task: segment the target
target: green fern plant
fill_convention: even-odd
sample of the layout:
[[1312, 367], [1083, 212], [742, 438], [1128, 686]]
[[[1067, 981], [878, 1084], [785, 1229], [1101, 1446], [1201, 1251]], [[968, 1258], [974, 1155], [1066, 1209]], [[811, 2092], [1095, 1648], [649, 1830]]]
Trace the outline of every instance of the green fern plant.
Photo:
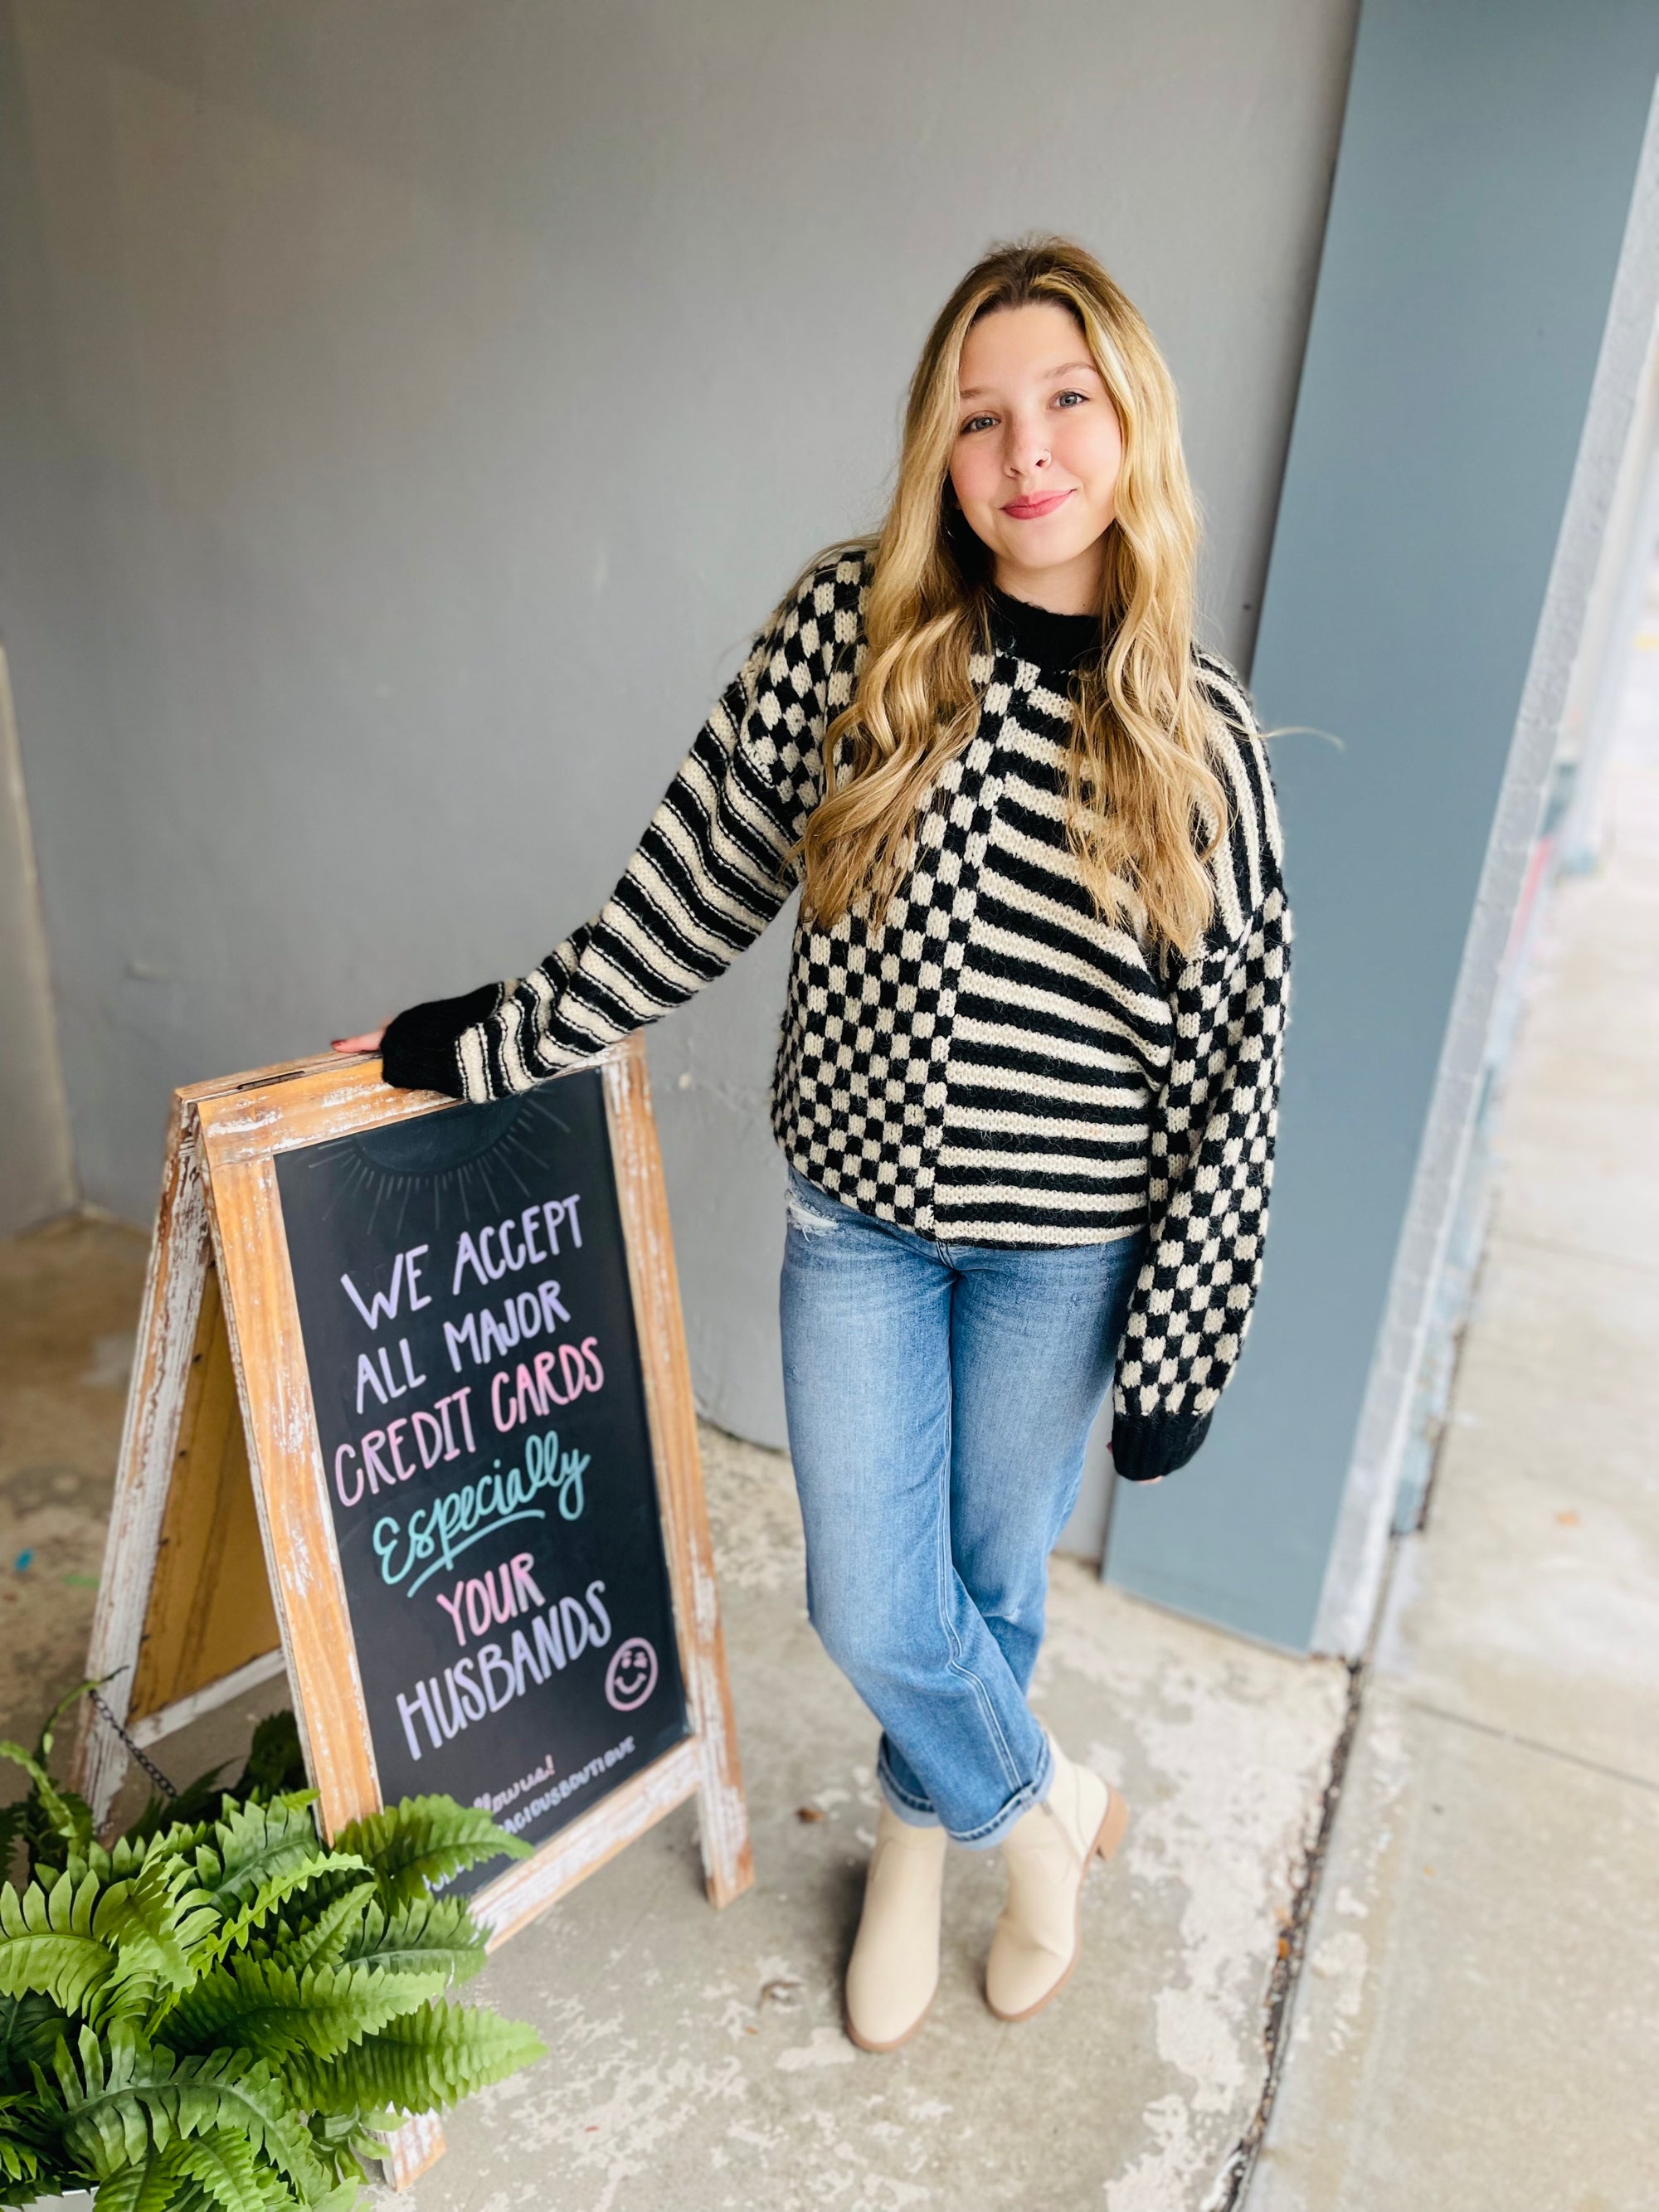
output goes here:
[[280, 1787], [289, 1757], [279, 1727], [244, 1771], [245, 1795], [217, 1791], [210, 1775], [173, 1800], [154, 1801], [136, 1826], [108, 1849], [95, 1841], [87, 1806], [52, 1783], [46, 1767], [59, 1706], [33, 1753], [0, 1741], [0, 1754], [30, 1775], [28, 1798], [0, 1812], [0, 1878], [21, 1841], [27, 1862], [21, 1881], [0, 1881], [0, 2206], [22, 2206], [70, 2189], [95, 2191], [95, 2212], [349, 2212], [390, 2128], [462, 2099], [544, 2053], [533, 2030], [450, 1997], [483, 1963], [484, 1939], [464, 1899], [434, 1895], [431, 1885], [494, 1856], [528, 1851], [482, 1813], [439, 1796], [410, 1799], [345, 1828], [330, 1850], [318, 1838], [309, 1790]]

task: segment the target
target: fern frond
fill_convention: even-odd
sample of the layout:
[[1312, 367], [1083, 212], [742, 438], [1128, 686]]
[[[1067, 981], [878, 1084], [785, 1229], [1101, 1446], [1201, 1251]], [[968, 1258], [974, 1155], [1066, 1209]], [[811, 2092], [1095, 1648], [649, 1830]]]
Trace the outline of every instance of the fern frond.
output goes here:
[[283, 2069], [299, 2101], [323, 2112], [342, 2113], [378, 2106], [408, 2114], [449, 2105], [544, 2055], [545, 2047], [533, 2029], [480, 2008], [452, 2005], [437, 1999], [402, 2015], [324, 2065], [295, 2052]]
[[155, 1973], [131, 1969], [124, 1972], [118, 1968], [89, 1996], [82, 2009], [85, 2021], [100, 2033], [107, 2034], [120, 2024], [137, 2034], [152, 2036], [154, 2020], [162, 2014], [179, 1993]]
[[306, 1784], [306, 1766], [295, 1715], [288, 1708], [264, 1717], [255, 1727], [244, 1769], [229, 1792], [237, 1800], [258, 1795], [267, 1799]]
[[91, 1691], [101, 1688], [112, 1677], [108, 1674], [100, 1678], [88, 1678], [62, 1695], [49, 1713], [38, 1738], [35, 1756], [43, 1763], [48, 1759], [54, 1743], [56, 1725], [62, 1715]]
[[[356, 2184], [367, 2178], [371, 2164], [384, 2163], [386, 2154], [384, 2136], [365, 2124], [365, 2116], [356, 2112], [349, 2114], [324, 2114], [313, 2112], [309, 2115], [308, 2126], [321, 2158], [342, 2182]], [[398, 2114], [383, 2115], [387, 2126], [398, 2124]]]
[[80, 2178], [54, 2155], [0, 2136], [0, 2206], [28, 2206], [82, 2187]]
[[110, 2031], [103, 2042], [88, 2027], [78, 2039], [78, 2064], [60, 2044], [54, 2067], [65, 2111], [65, 2147], [99, 2181], [153, 2151], [224, 2128], [242, 2132], [304, 2198], [325, 2193], [332, 2184], [279, 2081], [268, 2065], [244, 2051], [220, 2051], [205, 2057], [176, 2057], [170, 2051], [146, 2044], [124, 2027]]
[[520, 1858], [530, 1856], [531, 1845], [499, 1827], [486, 1813], [444, 1796], [429, 1796], [404, 1799], [343, 1829], [337, 1839], [337, 1848], [360, 1855], [373, 1869], [388, 1902], [396, 1904], [421, 1898], [434, 1883], [498, 1855]]
[[341, 1955], [343, 1961], [369, 1960], [398, 1972], [419, 1972], [441, 1962], [447, 1969], [453, 1986], [470, 1979], [484, 1964], [486, 1936], [473, 1919], [465, 1898], [434, 1898], [428, 1895], [395, 1907], [389, 1912], [378, 1905], [371, 1905], [361, 1925], [345, 1944]]
[[44, 2197], [65, 2194], [82, 2186], [79, 2178], [71, 2173], [64, 2172], [60, 2174], [43, 2175], [36, 2180], [10, 2180], [0, 2174], [0, 2207], [18, 2208], [36, 2205]]
[[195, 1853], [197, 1877], [208, 1899], [222, 1917], [223, 1925], [215, 1948], [221, 1956], [286, 1899], [321, 1875], [362, 1868], [361, 1860], [349, 1852], [325, 1850], [319, 1840], [308, 1808], [312, 1793], [295, 1793], [266, 1804], [238, 1806], [212, 1828], [210, 1838]]
[[[314, 2143], [325, 2161], [335, 2164], [337, 2169], [341, 2161], [349, 2159], [354, 2137], [361, 2131], [361, 2118], [358, 2114], [341, 2115], [313, 2112], [308, 2115], [307, 2124]], [[377, 2149], [373, 2154], [379, 2157]]]
[[331, 2179], [319, 2162], [302, 2119], [292, 2111], [278, 2076], [270, 2066], [240, 2051], [179, 2059], [173, 2078], [179, 2098], [177, 2124], [181, 2134], [198, 2135], [217, 2124], [239, 2127], [303, 2197], [325, 2192]]
[[19, 1996], [32, 1991], [49, 1996], [66, 2011], [81, 2010], [88, 1995], [113, 1971], [115, 1954], [93, 1934], [93, 1916], [100, 1887], [96, 1875], [87, 1872], [78, 1881], [72, 1872], [63, 1872], [47, 1886], [36, 1881], [21, 1892], [0, 1883], [0, 1995]]
[[150, 1834], [130, 1831], [109, 1848], [110, 1876], [118, 1879], [134, 1875], [157, 1854], [189, 1857], [210, 1835], [211, 1823], [176, 1820]]
[[411, 1800], [358, 1824], [326, 1849], [313, 1825], [313, 1791], [291, 1791], [263, 1803], [224, 1802], [222, 1818], [130, 1834], [106, 1850], [95, 1844], [76, 1802], [45, 1782], [45, 1747], [21, 1759], [34, 1785], [20, 1826], [38, 1870], [26, 1887], [0, 1883], [0, 2207], [32, 2204], [52, 2191], [96, 2186], [99, 2212], [355, 2212], [367, 2162], [385, 2154], [380, 2132], [465, 2095], [542, 2054], [530, 2029], [443, 2002], [444, 1993], [481, 1966], [485, 1942], [464, 1899], [434, 1897], [430, 1887], [491, 1856], [528, 1851], [481, 1813], [439, 1797]]
[[0, 1996], [0, 2101], [8, 2092], [26, 2090], [31, 2081], [31, 2063], [47, 2064], [58, 2039], [70, 2027], [63, 2011], [44, 1993], [31, 1991], [20, 1995]]
[[0, 2177], [8, 2181], [38, 2182], [41, 2175], [43, 2162], [40, 2155], [31, 2146], [0, 2130]]
[[148, 2148], [140, 2157], [116, 2167], [99, 2183], [94, 2197], [94, 2212], [175, 2212], [179, 2177], [171, 2150], [161, 2152]]
[[173, 1796], [152, 1794], [143, 1810], [125, 1831], [127, 1840], [140, 1844], [176, 1826], [207, 1826], [225, 1814], [227, 1793], [219, 1782], [223, 1763], [203, 1773]]
[[173, 2195], [167, 2200], [167, 2212], [215, 2212], [211, 2199], [200, 2183], [189, 2177], [179, 2175], [173, 2181]]
[[268, 1939], [270, 1955], [297, 1969], [307, 1965], [337, 1965], [354, 1947], [366, 1911], [374, 1908], [374, 1888], [372, 1875], [365, 1869], [349, 1877], [349, 1884], [313, 1917], [276, 1929]]
[[115, 1946], [123, 1975], [147, 1975], [167, 1987], [185, 1989], [200, 1972], [204, 1948], [221, 1927], [220, 1917], [209, 1899], [196, 1885], [192, 1866], [184, 1856], [157, 1851], [148, 1856], [136, 1875], [115, 1883], [100, 1898], [92, 1928], [99, 1940]]
[[[61, 2130], [66, 2149], [99, 2179], [118, 2166], [139, 2160], [150, 2148], [163, 2149], [174, 2131], [166, 2124], [153, 2133], [141, 2113], [108, 2105], [109, 2095], [120, 2090], [135, 2072], [147, 2084], [146, 2054], [131, 2029], [122, 2027], [102, 2037], [88, 2025], [81, 2026], [73, 2051], [66, 2038], [57, 2044], [51, 2069], [62, 2107]], [[44, 2069], [39, 2077], [44, 2094], [48, 2087]]]
[[6, 1877], [16, 1844], [24, 1833], [27, 1815], [27, 1800], [15, 1800], [0, 1808], [0, 1881]]
[[306, 2200], [307, 2212], [351, 2212], [360, 2200], [364, 2176], [361, 2166], [354, 2160], [352, 2168], [323, 2195]]
[[[52, 1783], [43, 1761], [52, 1741], [49, 1731], [42, 1736], [42, 1749], [38, 1758], [11, 1740], [0, 1739], [0, 1759], [21, 1766], [30, 1777], [33, 1785], [32, 1796], [46, 1826], [71, 1849], [83, 1850], [92, 1839], [91, 1812], [83, 1801], [71, 1792], [61, 1791]], [[28, 1820], [28, 1808], [26, 1800], [24, 1822]]]
[[58, 2138], [62, 2113], [50, 2080], [36, 2062], [30, 2070], [35, 2078], [30, 2086], [11, 2090], [0, 2098], [0, 2142], [21, 2154], [25, 2150], [41, 2168], [58, 2160], [61, 2148]]
[[[191, 2145], [175, 2142], [165, 2152], [148, 2154], [144, 2160], [120, 2168], [98, 2185], [93, 2212], [218, 2212], [219, 2198], [189, 2170]], [[295, 2212], [300, 2202], [272, 2171], [255, 2161], [253, 2169], [261, 2207], [274, 2212]]]
[[247, 2136], [232, 2129], [217, 2128], [177, 2148], [174, 2154], [179, 2173], [198, 2182], [222, 2212], [268, 2212], [270, 2193]]
[[440, 1964], [424, 1974], [380, 1972], [371, 1965], [308, 1966], [297, 1971], [280, 1962], [240, 1958], [216, 1972], [180, 1999], [159, 2031], [170, 2047], [180, 2052], [234, 2046], [275, 2061], [300, 2048], [318, 2060], [328, 2060], [446, 1987], [448, 1970]]

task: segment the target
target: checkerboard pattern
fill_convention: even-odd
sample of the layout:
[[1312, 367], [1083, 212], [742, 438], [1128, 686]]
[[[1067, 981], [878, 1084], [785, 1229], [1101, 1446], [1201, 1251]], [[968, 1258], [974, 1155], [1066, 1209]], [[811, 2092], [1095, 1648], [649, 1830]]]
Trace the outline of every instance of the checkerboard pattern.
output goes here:
[[[921, 817], [908, 874], [883, 915], [854, 911], [828, 930], [798, 923], [772, 1095], [773, 1129], [790, 1162], [826, 1191], [861, 1211], [941, 1242], [1042, 1248], [1151, 1232], [1116, 1368], [1114, 1447], [1143, 1474], [1188, 1455], [1238, 1356], [1260, 1279], [1287, 999], [1290, 931], [1272, 786], [1248, 697], [1225, 662], [1200, 653], [1194, 671], [1215, 714], [1217, 766], [1228, 789], [1228, 830], [1212, 863], [1216, 910], [1203, 946], [1182, 966], [1095, 912], [1065, 836], [1064, 770], [1071, 713], [1064, 689], [1004, 639], [972, 665], [981, 708], [973, 737], [942, 764]], [[486, 1100], [545, 1079], [679, 1004], [726, 967], [774, 917], [799, 879], [799, 844], [823, 785], [823, 737], [856, 678], [872, 556], [862, 545], [827, 555], [763, 631], [702, 729], [607, 905], [527, 976], [457, 1002], [454, 1095]]]
[[799, 1171], [851, 1205], [928, 1235], [933, 1231], [933, 1191], [945, 1115], [954, 1004], [972, 927], [975, 890], [1000, 783], [988, 773], [995, 737], [983, 720], [969, 748], [945, 765], [919, 826], [913, 866], [879, 923], [850, 914], [827, 933], [803, 923], [798, 929], [773, 1098], [774, 1133]]
[[1156, 1235], [1138, 1281], [1114, 1376], [1114, 1411], [1126, 1417], [1210, 1413], [1237, 1360], [1261, 1278], [1275, 1139], [1286, 1006], [1291, 916], [1281, 888], [1274, 886], [1243, 939], [1194, 960], [1181, 975], [1175, 994], [1176, 1045], [1151, 1145], [1148, 1205]]

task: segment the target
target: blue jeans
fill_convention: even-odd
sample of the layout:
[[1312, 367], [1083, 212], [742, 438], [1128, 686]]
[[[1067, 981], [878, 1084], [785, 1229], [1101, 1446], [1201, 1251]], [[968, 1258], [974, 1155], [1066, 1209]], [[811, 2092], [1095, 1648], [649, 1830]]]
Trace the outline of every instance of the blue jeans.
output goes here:
[[1077, 1498], [1086, 1438], [1104, 1394], [1146, 1241], [1145, 1231], [1110, 1243], [1035, 1250], [946, 1245], [864, 1216], [792, 1172], [781, 1301], [788, 1434], [805, 1526], [809, 1613], [825, 1646], [883, 1726], [878, 1773], [887, 1803], [912, 1825], [941, 1824], [961, 1844], [988, 1847], [1048, 1791], [1050, 1749], [1025, 1698], [1044, 1627], [1048, 1556]]

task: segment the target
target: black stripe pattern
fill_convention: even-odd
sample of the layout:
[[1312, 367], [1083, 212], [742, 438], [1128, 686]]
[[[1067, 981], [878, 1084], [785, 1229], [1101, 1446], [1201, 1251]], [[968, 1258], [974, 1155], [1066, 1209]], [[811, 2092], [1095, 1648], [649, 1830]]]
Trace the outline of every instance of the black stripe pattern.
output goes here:
[[[1121, 1470], [1138, 1479], [1164, 1473], [1192, 1455], [1238, 1356], [1260, 1279], [1287, 999], [1290, 933], [1274, 795], [1249, 698], [1224, 660], [1199, 653], [1196, 673], [1217, 717], [1216, 758], [1232, 818], [1212, 864], [1217, 905], [1206, 940], [1189, 960], [1170, 959], [1095, 911], [1065, 836], [1064, 769], [1071, 713], [1061, 672], [1048, 674], [1007, 639], [972, 664], [982, 703], [975, 735], [935, 779], [906, 879], [878, 922], [855, 912], [827, 931], [798, 922], [772, 1095], [772, 1127], [787, 1158], [821, 1188], [866, 1213], [946, 1243], [1042, 1249], [1152, 1232], [1116, 1365], [1113, 1446]], [[753, 647], [698, 736], [607, 905], [525, 978], [400, 1018], [386, 1051], [389, 1080], [416, 1080], [479, 1102], [518, 1091], [569, 1067], [686, 1000], [758, 936], [799, 880], [799, 842], [823, 787], [822, 734], [851, 694], [860, 658], [869, 556], [855, 550], [826, 558]]]

